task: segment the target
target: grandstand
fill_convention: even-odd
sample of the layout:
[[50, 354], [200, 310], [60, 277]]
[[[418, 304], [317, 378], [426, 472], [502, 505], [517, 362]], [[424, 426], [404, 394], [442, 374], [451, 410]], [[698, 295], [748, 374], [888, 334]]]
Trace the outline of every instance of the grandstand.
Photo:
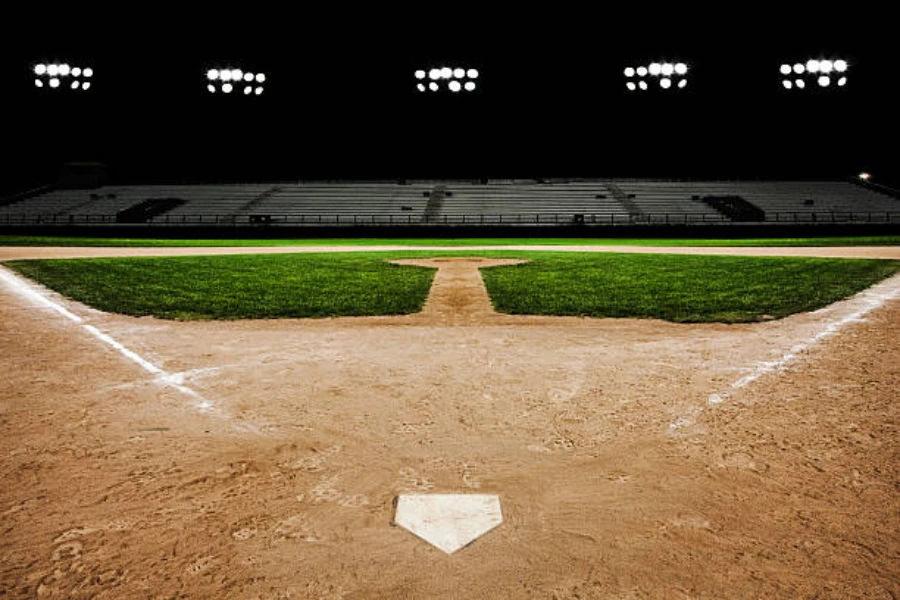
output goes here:
[[456, 181], [370, 182], [314, 182], [263, 184], [110, 186], [89, 190], [42, 190], [0, 204], [0, 226], [59, 225], [112, 225], [123, 223], [173, 227], [183, 225], [216, 226], [238, 225], [287, 226], [449, 225], [484, 226], [585, 226], [766, 224], [900, 224], [900, 200], [889, 194], [855, 182], [789, 181], [520, 180]]

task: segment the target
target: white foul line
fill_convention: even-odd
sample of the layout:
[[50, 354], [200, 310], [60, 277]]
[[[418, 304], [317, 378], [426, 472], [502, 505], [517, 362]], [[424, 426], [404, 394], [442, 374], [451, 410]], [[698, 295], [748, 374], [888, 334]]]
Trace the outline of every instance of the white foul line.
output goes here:
[[[751, 372], [731, 384], [730, 388], [722, 393], [710, 395], [706, 404], [713, 406], [725, 402], [738, 390], [745, 387], [768, 373], [785, 370], [792, 363], [800, 359], [802, 354], [821, 341], [836, 334], [848, 324], [862, 321], [867, 314], [881, 307], [887, 302], [900, 296], [900, 275], [896, 275], [860, 293], [845, 301], [852, 307], [859, 306], [856, 310], [836, 320], [827, 323], [825, 327], [806, 340], [791, 347], [783, 356], [776, 360], [759, 362], [753, 367]], [[669, 430], [676, 430], [693, 424], [696, 417], [702, 409], [695, 408], [689, 414], [681, 417], [674, 423], [669, 425]], [[835, 310], [830, 307], [822, 310]]]
[[191, 397], [202, 401], [197, 405], [202, 411], [212, 407], [212, 403], [206, 400], [196, 391], [180, 383], [177, 375], [172, 375], [123, 345], [112, 337], [102, 332], [92, 325], [85, 324], [83, 319], [41, 293], [38, 288], [14, 275], [5, 268], [0, 268], [0, 279], [6, 283], [16, 292], [25, 297], [57, 312], [68, 319], [78, 324], [91, 335], [114, 349], [127, 358], [138, 364], [146, 371], [155, 376], [153, 381], [175, 389]]

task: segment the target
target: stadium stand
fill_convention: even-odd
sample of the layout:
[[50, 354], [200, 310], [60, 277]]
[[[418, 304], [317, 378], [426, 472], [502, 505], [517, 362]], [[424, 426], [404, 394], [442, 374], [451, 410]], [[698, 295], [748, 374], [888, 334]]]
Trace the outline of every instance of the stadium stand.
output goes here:
[[368, 182], [314, 182], [267, 184], [108, 186], [90, 190], [45, 190], [11, 199], [0, 205], [0, 225], [143, 223], [156, 226], [199, 225], [247, 225], [258, 224], [292, 226], [337, 225], [548, 225], [687, 225], [743, 223], [782, 224], [863, 223], [900, 223], [900, 200], [880, 189], [846, 182], [588, 180], [506, 180], [454, 181]]

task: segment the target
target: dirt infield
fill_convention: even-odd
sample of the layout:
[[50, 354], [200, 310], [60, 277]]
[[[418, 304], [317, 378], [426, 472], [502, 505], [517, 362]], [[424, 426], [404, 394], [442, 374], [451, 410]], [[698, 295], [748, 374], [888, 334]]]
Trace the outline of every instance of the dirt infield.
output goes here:
[[[7, 598], [789, 598], [900, 598], [900, 442], [897, 431], [900, 378], [900, 276], [826, 309], [767, 323], [682, 325], [657, 321], [505, 316], [492, 313], [475, 268], [489, 266], [487, 259], [430, 259], [440, 270], [423, 314], [400, 317], [220, 322], [176, 322], [104, 314], [42, 291], [81, 321], [70, 320], [15, 285], [0, 282], [0, 454], [0, 515], [0, 597]], [[450, 557], [391, 523], [396, 494], [417, 491], [499, 494], [505, 523]], [[122, 255], [217, 254], [222, 248], [1, 248], [0, 257], [82, 256], [89, 251]], [[882, 252], [871, 248], [702, 248], [702, 253], [813, 252]], [[90, 326], [159, 368], [155, 375], [88, 331]]]

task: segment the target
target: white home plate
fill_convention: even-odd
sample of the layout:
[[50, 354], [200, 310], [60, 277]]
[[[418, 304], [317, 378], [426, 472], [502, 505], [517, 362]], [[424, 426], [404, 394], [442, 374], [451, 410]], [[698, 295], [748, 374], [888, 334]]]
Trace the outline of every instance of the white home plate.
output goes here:
[[398, 496], [395, 523], [399, 525], [448, 554], [455, 552], [502, 523], [502, 515], [499, 497], [495, 495], [471, 494], [415, 494]]

